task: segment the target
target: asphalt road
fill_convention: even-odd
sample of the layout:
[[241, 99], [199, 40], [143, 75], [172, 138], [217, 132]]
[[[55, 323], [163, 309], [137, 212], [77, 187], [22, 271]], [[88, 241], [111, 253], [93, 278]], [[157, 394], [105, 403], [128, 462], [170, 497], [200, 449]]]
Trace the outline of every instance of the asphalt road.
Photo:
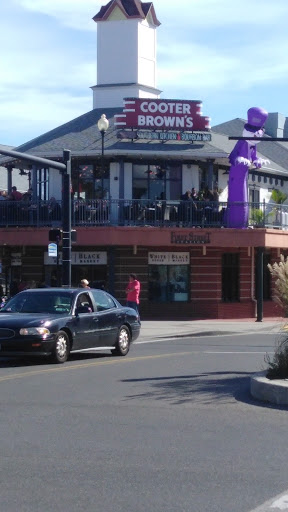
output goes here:
[[249, 395], [249, 380], [251, 373], [263, 369], [265, 352], [272, 351], [275, 339], [274, 335], [250, 334], [251, 335], [188, 338], [135, 344], [126, 358], [117, 358], [110, 355], [77, 355], [64, 365], [52, 365], [41, 361], [34, 363], [20, 361], [0, 360], [1, 419], [0, 424], [1, 456], [1, 512], [123, 512], [250, 512], [287, 489], [287, 409], [254, 401]]

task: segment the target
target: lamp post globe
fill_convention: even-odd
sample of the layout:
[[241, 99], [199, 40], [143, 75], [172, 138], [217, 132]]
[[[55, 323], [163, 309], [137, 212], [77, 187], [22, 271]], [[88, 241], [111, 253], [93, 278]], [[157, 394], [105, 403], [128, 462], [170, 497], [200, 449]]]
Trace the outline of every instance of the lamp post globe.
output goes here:
[[105, 114], [102, 114], [99, 120], [98, 121], [97, 125], [100, 132], [104, 135], [107, 130], [108, 130], [109, 126], [109, 120], [107, 119]]
[[101, 171], [103, 176], [104, 170], [104, 138], [105, 134], [109, 127], [109, 120], [107, 119], [105, 114], [102, 114], [97, 124], [99, 130], [101, 134]]

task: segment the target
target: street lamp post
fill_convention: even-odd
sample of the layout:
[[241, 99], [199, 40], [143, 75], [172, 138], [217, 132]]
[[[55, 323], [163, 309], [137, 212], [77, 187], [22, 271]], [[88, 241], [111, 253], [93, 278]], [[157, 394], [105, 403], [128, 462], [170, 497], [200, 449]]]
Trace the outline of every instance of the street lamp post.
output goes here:
[[103, 176], [104, 170], [104, 140], [105, 134], [109, 127], [109, 120], [107, 119], [105, 114], [102, 114], [100, 119], [98, 121], [97, 125], [99, 130], [101, 134], [102, 141], [101, 148], [101, 170]]

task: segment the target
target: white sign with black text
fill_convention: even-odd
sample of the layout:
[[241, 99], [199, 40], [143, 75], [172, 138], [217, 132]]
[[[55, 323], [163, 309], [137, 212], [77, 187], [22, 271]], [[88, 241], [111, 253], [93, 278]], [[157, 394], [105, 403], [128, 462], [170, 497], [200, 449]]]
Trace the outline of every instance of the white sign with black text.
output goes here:
[[188, 265], [190, 262], [190, 252], [148, 252], [148, 264], [151, 265]]
[[[107, 265], [107, 251], [89, 252], [91, 251], [76, 252], [72, 251], [71, 256], [71, 265]], [[44, 265], [57, 265], [57, 258], [49, 256], [46, 251], [44, 254]], [[62, 252], [59, 252], [59, 264], [62, 264]]]

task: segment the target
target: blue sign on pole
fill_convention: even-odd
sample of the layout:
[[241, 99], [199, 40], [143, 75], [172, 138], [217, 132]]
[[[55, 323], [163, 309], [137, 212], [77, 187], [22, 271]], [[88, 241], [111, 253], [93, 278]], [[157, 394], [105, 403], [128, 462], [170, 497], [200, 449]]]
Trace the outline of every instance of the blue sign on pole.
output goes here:
[[48, 256], [53, 257], [57, 257], [57, 244], [55, 243], [50, 243], [48, 246]]

